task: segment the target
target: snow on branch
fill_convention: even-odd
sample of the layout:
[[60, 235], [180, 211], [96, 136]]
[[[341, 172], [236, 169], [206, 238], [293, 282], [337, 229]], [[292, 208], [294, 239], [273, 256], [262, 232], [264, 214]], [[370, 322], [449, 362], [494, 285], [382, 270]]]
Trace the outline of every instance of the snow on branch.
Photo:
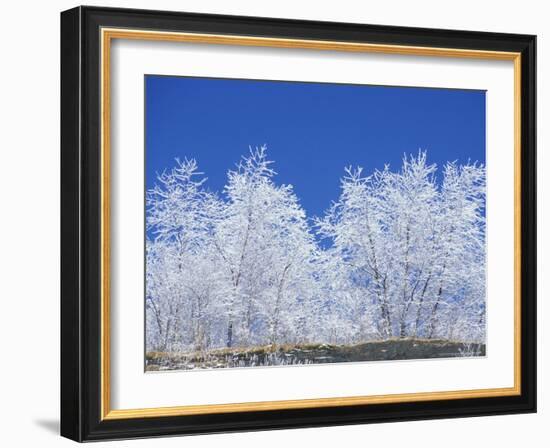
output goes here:
[[314, 343], [349, 344], [374, 340], [397, 338], [443, 339], [477, 344], [485, 342], [485, 167], [478, 163], [459, 164], [452, 161], [444, 165], [438, 177], [437, 165], [429, 163], [427, 151], [403, 156], [401, 170], [393, 171], [387, 166], [366, 176], [362, 167], [346, 167], [340, 180], [340, 195], [322, 217], [309, 219], [291, 185], [278, 185], [272, 161], [267, 157], [267, 146], [253, 147], [227, 174], [227, 182], [220, 195], [207, 190], [207, 181], [194, 159], [176, 160], [173, 168], [160, 174], [155, 185], [146, 195], [147, 251], [146, 268], [147, 350], [164, 352], [207, 351], [215, 348]]

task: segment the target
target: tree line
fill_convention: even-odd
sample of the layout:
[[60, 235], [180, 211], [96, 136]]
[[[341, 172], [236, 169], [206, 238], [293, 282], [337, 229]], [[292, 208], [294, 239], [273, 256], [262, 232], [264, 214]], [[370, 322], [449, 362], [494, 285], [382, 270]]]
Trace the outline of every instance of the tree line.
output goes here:
[[250, 151], [227, 175], [226, 185], [220, 194], [209, 190], [195, 160], [177, 161], [172, 169], [159, 175], [156, 185], [146, 193], [146, 341], [148, 351], [180, 352], [261, 345], [318, 343], [345, 344], [407, 337], [484, 343], [485, 335], [485, 166], [475, 163], [447, 163], [439, 174], [436, 165], [428, 163], [426, 151], [404, 158], [401, 169], [395, 173], [388, 166], [366, 176], [361, 168], [348, 167], [342, 179], [340, 196], [322, 217], [308, 218], [291, 185], [276, 184], [276, 174], [264, 146]]

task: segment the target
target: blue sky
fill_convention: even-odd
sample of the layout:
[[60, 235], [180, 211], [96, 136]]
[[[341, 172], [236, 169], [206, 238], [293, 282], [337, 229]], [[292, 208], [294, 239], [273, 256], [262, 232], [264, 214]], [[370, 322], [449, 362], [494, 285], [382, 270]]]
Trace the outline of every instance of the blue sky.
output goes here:
[[276, 183], [292, 184], [308, 216], [321, 215], [339, 195], [340, 178], [344, 175], [344, 166], [361, 165], [367, 174], [387, 163], [395, 170], [399, 169], [403, 153], [416, 153], [420, 148], [428, 151], [428, 160], [441, 166], [449, 160], [485, 162], [485, 91], [269, 81], [237, 80], [147, 75], [145, 79], [146, 105], [145, 121], [146, 137], [146, 188], [153, 187], [158, 173], [173, 166], [175, 158], [196, 158], [201, 171], [208, 177], [207, 186], [214, 191], [221, 191], [226, 181], [227, 170], [234, 167], [242, 155], [248, 154], [248, 147], [267, 144], [269, 158], [275, 161]]

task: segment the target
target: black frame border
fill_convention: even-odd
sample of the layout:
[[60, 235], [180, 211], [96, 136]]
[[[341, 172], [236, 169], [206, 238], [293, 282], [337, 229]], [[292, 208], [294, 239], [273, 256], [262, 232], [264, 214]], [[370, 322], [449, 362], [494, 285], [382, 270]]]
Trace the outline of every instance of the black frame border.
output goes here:
[[[81, 6], [61, 13], [61, 435], [77, 441], [85, 441], [306, 427], [536, 412], [536, 43], [536, 36], [526, 35], [309, 21]], [[100, 126], [101, 85], [100, 32], [101, 27], [240, 35], [281, 38], [322, 40], [513, 52], [521, 53], [521, 373], [521, 395], [496, 397], [331, 407], [112, 420], [101, 420], [101, 283], [101, 241]]]

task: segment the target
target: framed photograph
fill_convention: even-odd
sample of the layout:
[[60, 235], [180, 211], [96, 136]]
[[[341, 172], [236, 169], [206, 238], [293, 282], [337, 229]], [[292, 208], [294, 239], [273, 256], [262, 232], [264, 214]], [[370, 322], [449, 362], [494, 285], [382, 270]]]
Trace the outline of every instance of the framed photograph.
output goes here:
[[536, 412], [536, 299], [535, 36], [88, 7], [79, 7], [61, 13], [61, 233], [62, 237], [61, 434], [78, 441]]

